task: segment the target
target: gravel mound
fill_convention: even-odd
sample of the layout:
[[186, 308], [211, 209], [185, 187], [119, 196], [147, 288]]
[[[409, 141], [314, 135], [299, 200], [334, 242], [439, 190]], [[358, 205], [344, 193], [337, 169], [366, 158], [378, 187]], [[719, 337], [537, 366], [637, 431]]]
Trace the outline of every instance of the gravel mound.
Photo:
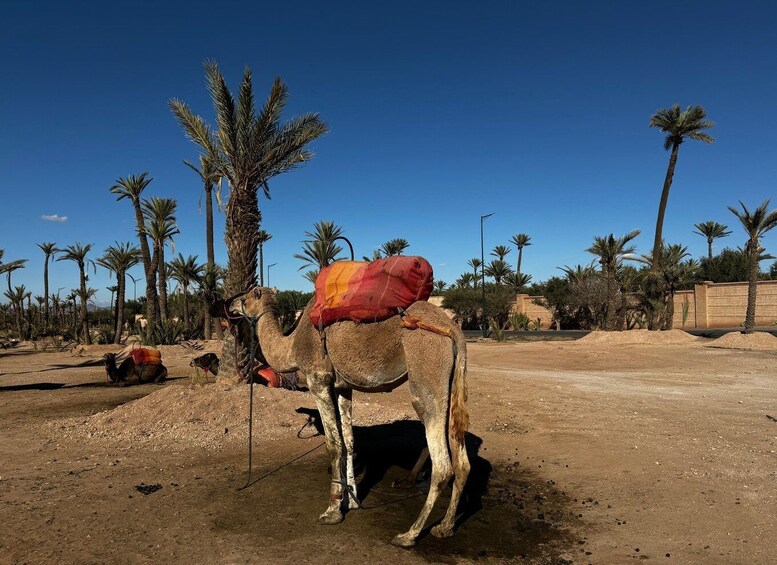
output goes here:
[[[115, 445], [131, 446], [141, 444], [154, 449], [170, 449], [196, 447], [219, 449], [234, 443], [247, 441], [249, 413], [249, 388], [245, 385], [229, 387], [217, 383], [198, 387], [169, 385], [147, 396], [86, 418], [71, 418], [51, 423], [57, 434], [70, 438], [89, 438], [96, 441], [106, 440]], [[294, 438], [307, 421], [309, 413], [316, 409], [314, 397], [309, 393], [254, 386], [254, 437], [256, 441], [275, 441]], [[363, 398], [354, 402], [354, 425], [372, 425], [413, 418], [415, 414], [410, 404], [406, 409], [395, 409]], [[301, 433], [304, 438], [315, 434], [315, 428], [309, 426]]]
[[675, 329], [664, 331], [651, 331], [644, 329], [610, 332], [600, 331], [594, 331], [576, 341], [576, 343], [591, 344], [602, 344], [623, 345], [630, 344], [681, 345], [696, 344], [702, 339], [691, 335], [684, 331], [679, 329]]
[[751, 334], [745, 334], [738, 332], [729, 332], [718, 338], [708, 345], [708, 347], [749, 350], [766, 351], [777, 351], [777, 337], [767, 332], [755, 332]]

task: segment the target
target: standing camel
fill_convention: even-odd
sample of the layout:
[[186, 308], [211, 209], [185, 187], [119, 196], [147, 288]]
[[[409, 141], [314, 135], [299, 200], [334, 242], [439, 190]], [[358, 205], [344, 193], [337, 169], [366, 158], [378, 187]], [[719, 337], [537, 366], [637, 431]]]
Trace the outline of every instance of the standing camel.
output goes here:
[[309, 318], [312, 301], [304, 310], [297, 328], [288, 336], [284, 336], [277, 319], [272, 315], [275, 305], [274, 293], [266, 288], [255, 288], [228, 301], [225, 306], [231, 314], [256, 319], [256, 334], [262, 355], [270, 366], [282, 373], [298, 371], [305, 375], [310, 390], [314, 395], [323, 421], [328, 452], [332, 460], [332, 480], [328, 509], [318, 518], [321, 524], [336, 524], [344, 519], [342, 506], [345, 498], [349, 509], [358, 508], [353, 463], [354, 443], [352, 425], [352, 391], [387, 392], [408, 381], [413, 405], [425, 428], [426, 438], [432, 462], [432, 474], [428, 496], [419, 516], [407, 532], [398, 535], [391, 541], [396, 546], [409, 547], [414, 545], [442, 489], [453, 479], [452, 495], [444, 519], [430, 531], [438, 538], [452, 536], [458, 503], [470, 469], [464, 438], [468, 423], [466, 407], [466, 346], [463, 333], [440, 308], [424, 301], [414, 303], [403, 318], [396, 316], [380, 322], [359, 324], [349, 321], [336, 322], [325, 329], [327, 358], [323, 357], [321, 337]]

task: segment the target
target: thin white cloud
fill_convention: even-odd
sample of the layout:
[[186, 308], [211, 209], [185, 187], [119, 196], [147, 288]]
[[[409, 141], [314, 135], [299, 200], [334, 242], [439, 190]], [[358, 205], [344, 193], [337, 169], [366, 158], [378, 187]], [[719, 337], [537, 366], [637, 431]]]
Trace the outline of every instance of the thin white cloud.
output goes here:
[[68, 216], [61, 216], [57, 214], [53, 214], [49, 215], [42, 215], [41, 218], [42, 220], [52, 222], [63, 223], [68, 221]]

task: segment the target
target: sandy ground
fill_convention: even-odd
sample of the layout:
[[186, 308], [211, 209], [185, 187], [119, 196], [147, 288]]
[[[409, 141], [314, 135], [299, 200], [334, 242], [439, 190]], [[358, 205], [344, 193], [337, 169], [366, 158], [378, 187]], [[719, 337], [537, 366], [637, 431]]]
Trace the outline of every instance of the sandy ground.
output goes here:
[[199, 353], [171, 350], [164, 353], [172, 378], [165, 386], [107, 387], [98, 352], [36, 353], [23, 348], [0, 353], [0, 563], [275, 563], [428, 563], [432, 562], [627, 563], [637, 560], [666, 563], [774, 563], [777, 558], [775, 481], [777, 473], [777, 352], [709, 348], [696, 339], [680, 344], [611, 343], [598, 337], [589, 342], [469, 343], [471, 428], [468, 441], [473, 467], [460, 528], [450, 541], [425, 536], [413, 550], [395, 549], [388, 541], [413, 521], [422, 503], [424, 484], [405, 492], [390, 488], [391, 482], [405, 474], [423, 445], [422, 428], [411, 412], [406, 386], [389, 394], [355, 395], [357, 446], [364, 475], [359, 490], [367, 509], [350, 512], [340, 526], [319, 526], [315, 520], [328, 502], [327, 458], [313, 426], [302, 429], [315, 405], [307, 393], [257, 389], [253, 483], [246, 489], [245, 425], [247, 389], [210, 385], [192, 388], [188, 359]]

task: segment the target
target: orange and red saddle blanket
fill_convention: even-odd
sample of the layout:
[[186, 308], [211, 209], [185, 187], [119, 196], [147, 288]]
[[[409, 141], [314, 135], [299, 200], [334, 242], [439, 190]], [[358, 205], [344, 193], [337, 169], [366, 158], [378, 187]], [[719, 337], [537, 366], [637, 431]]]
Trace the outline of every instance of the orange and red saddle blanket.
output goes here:
[[394, 256], [371, 262], [338, 261], [323, 269], [316, 279], [314, 305], [310, 313], [310, 319], [315, 327], [325, 327], [337, 321], [374, 322], [385, 320], [397, 314], [400, 308], [405, 309], [417, 301], [429, 299], [433, 286], [433, 270], [428, 261], [418, 256]]
[[129, 355], [133, 360], [136, 365], [162, 365], [161, 356], [161, 351], [153, 349], [141, 348], [131, 350]]

